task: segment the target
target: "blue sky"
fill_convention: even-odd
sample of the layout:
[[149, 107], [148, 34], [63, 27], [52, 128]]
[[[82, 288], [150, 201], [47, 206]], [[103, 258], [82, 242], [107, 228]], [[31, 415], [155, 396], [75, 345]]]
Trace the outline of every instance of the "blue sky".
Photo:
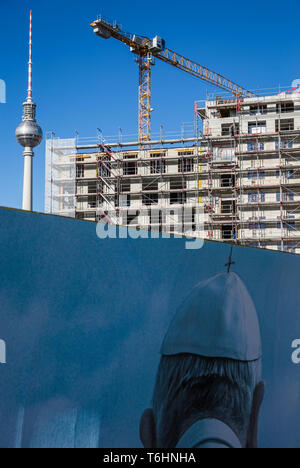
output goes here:
[[[277, 1], [243, 2], [234, 0], [230, 2], [168, 1], [147, 4], [134, 0], [130, 2], [83, 0], [53, 0], [49, 2], [37, 0], [0, 0], [0, 78], [7, 82], [7, 104], [0, 104], [0, 156], [1, 160], [0, 183], [0, 205], [20, 208], [21, 204], [23, 167], [22, 150], [15, 141], [14, 130], [21, 120], [22, 106], [27, 90], [28, 26], [29, 9], [33, 9], [33, 96], [38, 105], [37, 116], [44, 133], [54, 131], [56, 135], [64, 138], [71, 137], [78, 131], [81, 137], [95, 136], [97, 127], [103, 128], [104, 135], [116, 135], [120, 126], [124, 133], [137, 133], [137, 93], [138, 75], [133, 56], [126, 46], [113, 39], [106, 41], [96, 37], [89, 25], [100, 13], [119, 21], [125, 30], [152, 37], [157, 34], [165, 38], [168, 47], [202, 64], [250, 89], [289, 86], [294, 79], [300, 78], [299, 61], [299, 39], [298, 35], [300, 6], [299, 0], [292, 0], [286, 5]], [[205, 98], [207, 90], [213, 91], [206, 84], [158, 60], [152, 72], [152, 129], [157, 132], [161, 123], [166, 131], [180, 130], [181, 122], [193, 121], [193, 102]], [[44, 208], [44, 140], [36, 152], [34, 163], [34, 209], [40, 211]]]

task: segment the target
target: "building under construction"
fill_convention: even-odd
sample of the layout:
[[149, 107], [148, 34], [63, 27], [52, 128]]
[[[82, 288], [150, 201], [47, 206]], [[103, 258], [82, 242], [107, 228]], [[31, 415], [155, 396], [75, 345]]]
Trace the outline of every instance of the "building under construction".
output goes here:
[[[197, 235], [198, 212], [203, 223], [200, 237], [245, 245], [300, 253], [300, 89], [292, 89], [275, 95], [227, 98], [215, 96], [204, 103], [195, 103], [195, 120], [193, 132], [187, 136], [184, 132], [176, 138], [159, 137], [150, 141], [125, 141], [121, 137], [116, 141], [107, 141], [99, 134], [97, 141], [64, 140], [53, 137], [47, 140], [46, 157], [46, 212], [66, 216], [95, 221], [106, 219], [110, 223], [161, 232], [182, 233], [184, 224], [184, 233]], [[189, 216], [184, 219], [178, 210], [183, 207], [189, 209]]]

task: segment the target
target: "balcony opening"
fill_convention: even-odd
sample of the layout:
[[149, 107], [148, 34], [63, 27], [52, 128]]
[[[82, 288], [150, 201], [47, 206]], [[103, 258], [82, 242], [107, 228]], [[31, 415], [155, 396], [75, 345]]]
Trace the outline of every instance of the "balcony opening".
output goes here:
[[235, 200], [222, 200], [221, 205], [221, 213], [224, 214], [235, 214], [236, 210], [236, 204]]
[[138, 224], [139, 211], [136, 211], [136, 213], [132, 214], [127, 213], [126, 219], [127, 223], [125, 224], [132, 226], [137, 226]]
[[232, 225], [227, 224], [222, 226], [222, 239], [228, 240], [229, 239], [233, 239], [234, 231], [235, 231], [235, 227], [231, 224]]
[[89, 209], [94, 208], [96, 208], [96, 197], [89, 197], [88, 202], [88, 207]]
[[[185, 181], [181, 179], [172, 179], [170, 182], [170, 192], [171, 190], [170, 197], [170, 204], [184, 204], [186, 201], [186, 192], [183, 191], [186, 189], [186, 181]], [[178, 192], [171, 192], [174, 190], [178, 190]]]
[[223, 124], [222, 127], [222, 136], [232, 136], [239, 135], [239, 124], [237, 123], [232, 123], [228, 124]]
[[263, 115], [267, 114], [267, 105], [263, 104], [258, 104], [254, 105], [251, 105], [250, 108], [250, 115]]
[[291, 102], [287, 102], [279, 103], [276, 105], [276, 109], [277, 113], [285, 113], [294, 112], [294, 104], [291, 100]]
[[235, 117], [237, 114], [237, 109], [235, 105], [234, 107], [232, 107], [224, 109], [220, 109], [218, 110], [219, 118], [224, 118]]
[[196, 229], [196, 209], [195, 207], [191, 207], [193, 208], [186, 209], [184, 213], [183, 220], [184, 231], [195, 231]]
[[158, 189], [158, 181], [156, 180], [152, 180], [150, 181], [143, 181], [142, 186], [142, 190], [145, 191], [157, 191]]
[[88, 194], [93, 194], [97, 193], [97, 183], [95, 182], [90, 182], [92, 183], [88, 183]]
[[223, 174], [222, 176], [221, 174], [220, 184], [222, 188], [230, 187], [234, 187], [235, 185], [235, 179], [236, 181], [235, 175], [231, 174]]
[[283, 131], [293, 131], [294, 129], [294, 119], [283, 119], [279, 120], [276, 120], [275, 128], [276, 132]]
[[143, 194], [142, 197], [142, 204], [148, 206], [153, 205], [157, 205], [158, 203], [158, 193], [154, 193], [148, 192], [150, 193]]
[[147, 193], [142, 193], [142, 204], [147, 206], [152, 205], [158, 204], [158, 197], [159, 199], [158, 192], [158, 181], [156, 180], [154, 181], [144, 181], [142, 184], [142, 191]]

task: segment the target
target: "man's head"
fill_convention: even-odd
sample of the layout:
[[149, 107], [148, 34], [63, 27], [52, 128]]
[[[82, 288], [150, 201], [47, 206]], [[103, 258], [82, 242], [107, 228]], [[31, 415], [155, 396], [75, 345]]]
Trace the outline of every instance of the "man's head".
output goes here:
[[153, 398], [153, 410], [146, 410], [141, 421], [141, 439], [147, 446], [174, 447], [183, 433], [197, 421], [207, 419], [219, 420], [228, 426], [238, 437], [243, 446], [257, 446], [257, 429], [258, 415], [264, 392], [264, 386], [261, 380], [261, 343], [259, 325], [255, 307], [246, 287], [238, 275], [234, 273], [221, 273], [198, 284], [177, 311], [170, 325], [163, 342], [161, 351], [162, 355], [158, 371]]
[[171, 356], [162, 356], [159, 366], [153, 398], [153, 410], [146, 410], [143, 415], [140, 428], [141, 439], [145, 447], [150, 447], [170, 448], [175, 447], [182, 434], [198, 420], [210, 418], [218, 419], [228, 425], [235, 433], [244, 447], [257, 447], [257, 432], [259, 408], [263, 398], [264, 386], [260, 381], [261, 371], [261, 361], [245, 362], [221, 358], [208, 358], [196, 355], [186, 354]]

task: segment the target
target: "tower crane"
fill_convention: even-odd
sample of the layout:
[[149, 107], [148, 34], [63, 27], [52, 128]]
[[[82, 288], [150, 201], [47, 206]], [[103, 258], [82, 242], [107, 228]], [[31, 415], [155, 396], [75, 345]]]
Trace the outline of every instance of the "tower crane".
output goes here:
[[104, 39], [115, 38], [130, 47], [130, 51], [136, 55], [136, 59], [139, 69], [139, 143], [146, 143], [150, 141], [151, 135], [151, 68], [154, 64], [154, 59], [157, 58], [173, 66], [207, 82], [223, 89], [231, 93], [239, 98], [253, 96], [253, 93], [219, 74], [165, 47], [165, 40], [158, 35], [151, 39], [145, 36], [125, 32], [119, 24], [100, 15], [91, 25], [96, 35]]

